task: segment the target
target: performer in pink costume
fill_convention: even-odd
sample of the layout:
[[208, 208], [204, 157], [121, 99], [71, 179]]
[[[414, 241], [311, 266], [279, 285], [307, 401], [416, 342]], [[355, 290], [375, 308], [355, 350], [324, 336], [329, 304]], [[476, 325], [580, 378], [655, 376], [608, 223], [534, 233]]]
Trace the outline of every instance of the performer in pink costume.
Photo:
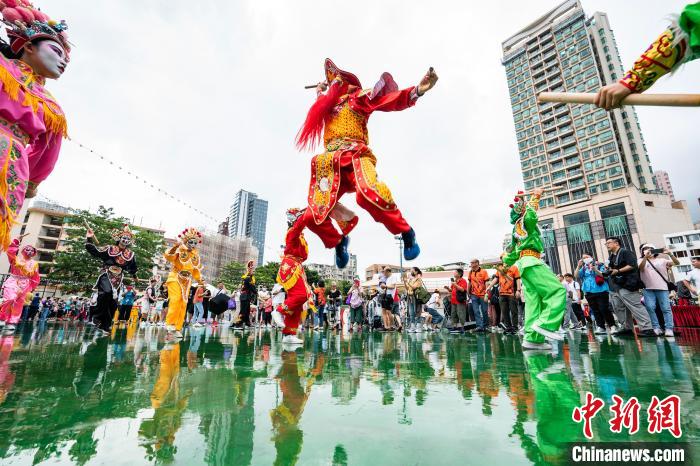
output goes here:
[[14, 330], [21, 316], [26, 296], [38, 286], [40, 279], [38, 264], [34, 259], [37, 251], [32, 245], [26, 245], [20, 249], [21, 240], [24, 235], [13, 240], [8, 248], [7, 252], [10, 263], [10, 275], [6, 280], [2, 288], [3, 302], [0, 308], [0, 326], [5, 326], [5, 330]]
[[50, 175], [58, 158], [63, 137], [67, 134], [66, 118], [58, 103], [45, 87], [46, 79], [57, 79], [61, 77], [69, 61], [70, 46], [66, 35], [67, 23], [50, 20], [46, 14], [31, 5], [28, 0], [0, 1], [0, 8], [8, 40], [0, 40], [0, 251], [6, 250], [10, 242], [10, 233], [25, 199], [36, 195], [38, 185]]

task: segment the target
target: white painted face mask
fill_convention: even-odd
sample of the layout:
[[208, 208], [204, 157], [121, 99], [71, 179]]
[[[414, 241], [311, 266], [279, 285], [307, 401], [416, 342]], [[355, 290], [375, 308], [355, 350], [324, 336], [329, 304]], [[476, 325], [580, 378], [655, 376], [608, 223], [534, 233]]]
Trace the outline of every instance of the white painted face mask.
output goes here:
[[592, 263], [593, 261], [593, 259], [589, 257], [584, 259], [584, 263], [587, 265]]

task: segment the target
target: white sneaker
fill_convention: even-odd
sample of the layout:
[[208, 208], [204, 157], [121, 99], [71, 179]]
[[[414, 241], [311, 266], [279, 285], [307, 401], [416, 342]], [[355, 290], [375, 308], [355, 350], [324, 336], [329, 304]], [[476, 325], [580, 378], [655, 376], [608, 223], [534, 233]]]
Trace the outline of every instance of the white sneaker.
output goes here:
[[274, 322], [278, 328], [285, 328], [284, 319], [282, 315], [279, 311], [275, 310], [270, 314], [272, 314], [272, 318]]
[[558, 333], [557, 332], [553, 332], [542, 328], [538, 325], [533, 325], [532, 330], [547, 338], [555, 340], [562, 341], [564, 340], [564, 337]]
[[654, 332], [656, 336], [663, 336], [663, 334], [664, 334], [660, 328], [656, 329], [653, 329]]
[[673, 330], [671, 329], [666, 329], [664, 335], [664, 336], [669, 337], [673, 337], [675, 336]]
[[551, 344], [545, 342], [541, 343], [539, 343], [531, 342], [527, 340], [523, 340], [522, 344], [522, 348], [526, 350], [551, 350], [552, 348]]
[[266, 329], [271, 329], [272, 327], [272, 325], [271, 324], [267, 324], [266, 327]]
[[0, 327], [1, 327], [5, 326], [6, 322], [4, 321], [0, 321]]
[[12, 324], [8, 324], [3, 328], [7, 331], [11, 331], [15, 330], [16, 326]]
[[300, 339], [294, 335], [285, 335], [282, 340], [283, 345], [284, 344], [303, 344], [303, 340]]
[[599, 335], [603, 334], [607, 334], [607, 330], [605, 328], [597, 327], [594, 332], [594, 334]]
[[613, 326], [609, 327], [609, 332], [612, 334], [618, 333], [619, 329], [616, 325], [611, 325]]
[[414, 328], [415, 333], [420, 333], [424, 330], [421, 324], [416, 324], [415, 329]]

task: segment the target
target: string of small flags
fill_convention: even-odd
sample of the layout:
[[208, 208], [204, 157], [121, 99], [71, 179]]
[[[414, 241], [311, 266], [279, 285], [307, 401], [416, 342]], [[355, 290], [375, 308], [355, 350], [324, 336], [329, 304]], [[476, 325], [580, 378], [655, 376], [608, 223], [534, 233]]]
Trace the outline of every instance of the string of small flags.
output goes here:
[[94, 155], [104, 162], [109, 164], [140, 181], [148, 188], [155, 190], [167, 198], [182, 205], [192, 211], [214, 222], [215, 226], [220, 220], [195, 207], [182, 199], [172, 194], [166, 190], [156, 185], [142, 176], [138, 175], [132, 170], [119, 164], [91, 148], [69, 137], [67, 139], [82, 149]]

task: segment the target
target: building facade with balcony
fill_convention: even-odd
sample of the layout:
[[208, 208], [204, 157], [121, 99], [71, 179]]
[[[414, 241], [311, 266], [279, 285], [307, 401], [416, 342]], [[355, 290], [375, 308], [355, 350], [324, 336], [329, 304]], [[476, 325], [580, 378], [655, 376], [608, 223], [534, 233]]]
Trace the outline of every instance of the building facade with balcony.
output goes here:
[[657, 187], [634, 107], [627, 107], [608, 112], [590, 105], [570, 105], [559, 103], [538, 103], [536, 97], [541, 91], [594, 93], [603, 85], [615, 82], [622, 76], [623, 69], [612, 30], [605, 13], [596, 12], [590, 18], [586, 16], [579, 0], [567, 0], [503, 42], [503, 63], [510, 95], [522, 174], [526, 192], [538, 187], [549, 188], [541, 200], [540, 217], [546, 249], [545, 258], [555, 272], [571, 272], [584, 251], [602, 260], [608, 256], [603, 244], [605, 236], [620, 236], [626, 248], [636, 249], [642, 241], [663, 243], [663, 233], [693, 228], [685, 201], [674, 202]]
[[[62, 242], [66, 235], [64, 228], [65, 218], [73, 213], [71, 209], [55, 204], [43, 201], [36, 201], [25, 211], [21, 225], [16, 226], [20, 231], [13, 231], [13, 235], [28, 234], [23, 241], [24, 244], [33, 244], [37, 249], [37, 255], [36, 259], [39, 265], [40, 274], [44, 276], [51, 271], [55, 253], [62, 247]], [[0, 259], [0, 273], [9, 273], [9, 261], [4, 253]]]
[[670, 197], [672, 201], [676, 201], [675, 196], [670, 180], [669, 176], [667, 172], [663, 170], [657, 170], [653, 173], [656, 183], [660, 190], [664, 192]]
[[357, 256], [351, 253], [348, 265], [343, 269], [338, 269], [335, 265], [311, 263], [306, 265], [309, 270], [317, 272], [320, 278], [326, 282], [331, 281], [342, 281], [340, 280], [351, 281], [357, 277]]
[[[700, 229], [684, 231], [673, 233], [664, 234], [664, 245], [673, 252], [681, 264], [673, 267], [674, 279], [677, 282], [687, 278], [687, 273], [691, 271], [692, 267], [691, 262], [691, 258], [696, 257], [700, 257]], [[656, 246], [661, 248], [661, 245]]]

